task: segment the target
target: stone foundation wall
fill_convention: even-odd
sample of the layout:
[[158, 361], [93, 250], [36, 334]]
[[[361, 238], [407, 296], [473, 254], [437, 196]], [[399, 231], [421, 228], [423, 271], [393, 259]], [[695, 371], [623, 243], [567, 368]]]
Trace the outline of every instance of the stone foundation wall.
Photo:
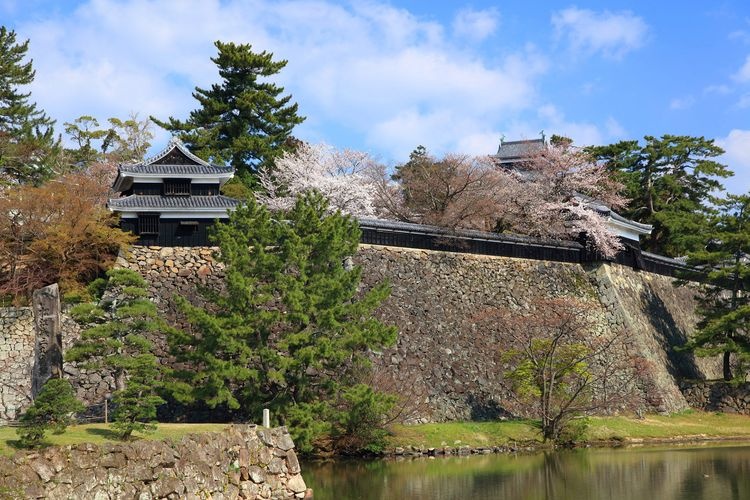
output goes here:
[[[380, 318], [400, 328], [397, 346], [373, 355], [379, 382], [391, 387], [407, 387], [414, 404], [420, 407], [417, 421], [438, 421], [494, 418], [510, 414], [523, 414], [523, 407], [512, 400], [501, 379], [505, 368], [498, 356], [506, 343], [503, 334], [478, 320], [493, 307], [527, 310], [534, 300], [545, 297], [574, 296], [586, 306], [599, 324], [597, 335], [623, 331], [622, 347], [616, 355], [628, 358], [630, 367], [625, 376], [634, 376], [631, 400], [606, 411], [615, 412], [636, 407], [646, 411], [669, 412], [683, 410], [688, 404], [677, 383], [680, 378], [700, 379], [720, 377], [720, 365], [714, 360], [696, 359], [688, 353], [678, 353], [671, 347], [682, 344], [696, 324], [694, 289], [674, 287], [672, 278], [638, 271], [612, 263], [586, 267], [576, 264], [366, 245], [361, 245], [354, 260], [363, 267], [363, 289], [385, 280], [392, 285], [392, 294], [377, 313]], [[151, 296], [166, 319], [179, 325], [181, 320], [173, 299], [179, 295], [199, 305], [203, 302], [196, 287], [221, 288], [223, 273], [221, 264], [214, 261], [212, 248], [135, 247], [117, 263], [140, 273], [147, 279]], [[113, 390], [113, 380], [105, 374], [88, 372], [75, 365], [64, 364], [64, 370], [84, 402], [97, 405]], [[68, 347], [80, 334], [74, 322], [63, 315], [63, 345]], [[164, 338], [155, 339], [163, 363], [170, 363]], [[25, 379], [23, 369], [14, 369], [12, 380]], [[27, 339], [33, 351], [33, 335]]]
[[0, 457], [0, 498], [63, 498], [72, 500], [105, 499], [170, 499], [193, 498], [231, 499], [270, 498], [304, 498], [306, 489], [292, 440], [285, 428], [268, 429], [251, 426], [231, 426], [226, 432], [189, 435], [176, 443], [165, 441], [140, 441], [124, 444], [107, 444], [100, 446], [89, 444], [51, 448], [38, 452], [20, 452], [12, 457]]
[[505, 344], [503, 333], [481, 325], [477, 319], [484, 311], [494, 308], [527, 309], [534, 300], [543, 297], [575, 296], [596, 317], [600, 329], [610, 333], [621, 332], [622, 342], [614, 355], [627, 360], [629, 367], [622, 376], [634, 376], [632, 395], [618, 407], [602, 409], [611, 412], [636, 409], [654, 412], [673, 412], [686, 408], [687, 404], [676, 383], [680, 377], [715, 376], [716, 362], [697, 362], [691, 354], [675, 352], [671, 346], [682, 344], [695, 325], [693, 289], [673, 287], [671, 278], [639, 272], [619, 265], [604, 264], [589, 268], [574, 264], [361, 245], [356, 259], [363, 267], [363, 282], [368, 285], [388, 279], [392, 287], [392, 294], [377, 314], [386, 321], [400, 326], [398, 344], [375, 358], [379, 373], [389, 374], [426, 399], [432, 413], [424, 418], [435, 421], [493, 418], [509, 413], [525, 413], [507, 392], [503, 380], [504, 367], [499, 358]]
[[722, 380], [718, 381], [704, 380], [682, 380], [679, 385], [690, 407], [706, 411], [744, 414], [750, 416], [750, 383], [744, 383], [740, 385], [733, 385]]
[[[513, 400], [502, 382], [505, 368], [499, 359], [505, 340], [502, 333], [482, 324], [478, 319], [491, 308], [527, 309], [534, 300], [544, 297], [575, 296], [596, 316], [600, 332], [624, 331], [619, 356], [626, 357], [630, 364], [628, 376], [634, 376], [632, 398], [617, 407], [604, 410], [614, 412], [637, 407], [646, 411], [671, 412], [686, 409], [687, 403], [676, 384], [680, 377], [715, 377], [717, 365], [673, 350], [671, 346], [681, 344], [695, 326], [694, 289], [673, 287], [671, 278], [637, 271], [618, 265], [604, 264], [587, 268], [576, 264], [366, 245], [361, 245], [354, 262], [363, 266], [363, 288], [385, 280], [392, 285], [392, 294], [377, 313], [380, 318], [400, 328], [397, 346], [373, 355], [379, 378], [385, 385], [409, 387], [409, 393], [422, 408], [417, 421], [440, 421], [494, 418], [510, 414], [523, 414], [523, 407]], [[119, 263], [144, 275], [160, 310], [171, 320], [180, 319], [172, 300], [176, 293], [200, 304], [196, 286], [221, 287], [222, 267], [211, 258], [212, 249], [135, 247], [129, 258]]]
[[34, 363], [35, 335], [33, 311], [29, 306], [24, 308], [0, 308], [0, 425], [18, 417], [23, 410], [29, 405], [31, 400], [32, 374]]

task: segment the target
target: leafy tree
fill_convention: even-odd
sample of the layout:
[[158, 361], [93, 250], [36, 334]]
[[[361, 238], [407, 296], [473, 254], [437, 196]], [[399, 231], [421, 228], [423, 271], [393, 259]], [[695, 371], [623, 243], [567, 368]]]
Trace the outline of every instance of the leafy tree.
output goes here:
[[369, 366], [366, 351], [394, 344], [397, 329], [381, 323], [371, 315], [390, 291], [386, 285], [379, 285], [366, 292], [359, 291], [360, 268], [345, 266], [345, 260], [356, 252], [360, 235], [356, 220], [331, 212], [320, 194], [309, 193], [299, 198], [290, 212], [274, 214], [252, 200], [231, 214], [228, 223], [216, 225], [215, 241], [221, 249], [218, 259], [226, 265], [226, 289], [223, 293], [208, 295], [212, 303], [208, 309], [193, 306], [180, 299], [180, 305], [193, 329], [174, 334], [172, 342], [179, 359], [189, 364], [191, 370], [178, 374], [182, 380], [173, 386], [175, 398], [184, 402], [203, 402], [212, 408], [221, 406], [241, 415], [257, 418], [263, 408], [270, 408], [281, 422], [291, 425], [303, 450], [310, 451], [313, 440], [322, 433], [330, 432], [341, 409], [337, 405], [337, 396], [358, 383]]
[[607, 335], [596, 332], [596, 318], [590, 306], [574, 297], [534, 299], [529, 310], [521, 313], [508, 309], [491, 309], [483, 313], [479, 319], [484, 328], [497, 329], [508, 342], [501, 353], [502, 361], [509, 367], [504, 376], [514, 394], [529, 407], [531, 415], [540, 418], [543, 440], [564, 441], [574, 419], [596, 410], [609, 410], [625, 400], [630, 390], [632, 375], [627, 372], [627, 360], [622, 358], [626, 351], [621, 343], [621, 335], [615, 331]]
[[21, 92], [18, 88], [32, 83], [35, 76], [31, 61], [23, 62], [30, 42], [16, 43], [16, 33], [0, 25], [0, 184], [21, 182], [38, 184], [54, 175], [56, 163], [60, 152], [59, 141], [54, 138], [53, 121], [42, 111], [37, 109], [36, 104], [29, 101], [30, 93]]
[[[410, 155], [409, 161], [396, 167], [396, 171], [392, 178], [399, 183], [401, 206], [382, 201], [378, 204], [388, 207], [394, 217], [413, 222], [429, 224], [453, 228], [474, 229], [490, 231], [495, 230], [502, 208], [502, 176], [488, 157], [475, 157], [449, 154], [440, 159], [431, 156], [423, 146], [419, 146]], [[380, 190], [379, 194], [387, 194], [387, 190]]]
[[605, 163], [609, 169], [617, 174], [625, 186], [625, 196], [631, 200], [622, 214], [639, 222], [652, 224], [654, 229], [651, 235], [643, 240], [642, 245], [648, 250], [668, 255], [681, 255], [688, 251], [695, 250], [701, 247], [700, 236], [707, 227], [707, 217], [711, 211], [711, 195], [723, 188], [720, 180], [733, 174], [726, 166], [714, 160], [724, 152], [711, 140], [700, 137], [664, 135], [660, 138], [644, 136], [645, 144], [641, 145], [636, 141], [624, 141], [611, 145], [588, 148], [589, 152]]
[[120, 246], [133, 241], [133, 236], [117, 228], [117, 217], [104, 207], [108, 186], [93, 170], [64, 175], [37, 187], [30, 185], [9, 186], [0, 197], [0, 295], [10, 295], [20, 300], [37, 288], [59, 282], [64, 292], [80, 288], [108, 268], [115, 259]]
[[102, 144], [102, 153], [109, 151], [109, 156], [113, 161], [128, 163], [142, 161], [151, 145], [154, 135], [152, 131], [152, 123], [150, 119], [139, 119], [138, 113], [131, 113], [128, 119], [124, 120], [114, 117], [108, 119], [110, 126]]
[[279, 73], [287, 64], [287, 60], [273, 61], [273, 54], [265, 51], [258, 53], [252, 52], [250, 44], [225, 43], [217, 40], [218, 57], [210, 59], [217, 65], [222, 82], [208, 89], [196, 88], [193, 95], [201, 107], [191, 112], [186, 122], [171, 117], [165, 122], [151, 118], [157, 125], [177, 135], [195, 154], [214, 162], [227, 162], [235, 168], [239, 176], [249, 185], [255, 185], [257, 169], [262, 165], [270, 168], [275, 157], [288, 147], [293, 127], [303, 121], [305, 117], [297, 116], [297, 103], [291, 103], [291, 95], [282, 96], [284, 88], [260, 79]]
[[147, 297], [146, 281], [137, 273], [126, 269], [114, 269], [107, 272], [109, 278], [108, 291], [114, 299], [103, 302], [102, 307], [91, 304], [82, 304], [73, 308], [71, 313], [78, 322], [92, 325], [82, 332], [80, 340], [66, 352], [66, 360], [84, 363], [87, 367], [105, 370], [113, 374], [116, 385], [113, 400], [116, 405], [113, 416], [113, 426], [125, 440], [135, 431], [147, 431], [155, 429], [156, 407], [165, 402], [157, 394], [161, 370], [157, 359], [154, 355], [152, 342], [146, 336], [168, 331], [168, 327], [159, 317], [156, 307]]
[[44, 385], [32, 404], [20, 418], [20, 425], [17, 430], [22, 446], [31, 448], [40, 446], [43, 442], [46, 432], [51, 429], [57, 434], [63, 433], [69, 425], [74, 423], [73, 413], [84, 411], [84, 405], [76, 398], [71, 384], [66, 379], [51, 378]]
[[[725, 199], [716, 201], [718, 213], [711, 218], [710, 230], [702, 235], [708, 243], [704, 249], [689, 254], [688, 263], [702, 268], [706, 271], [703, 281], [704, 285], [700, 290], [698, 311], [701, 317], [697, 331], [683, 348], [694, 351], [700, 356], [713, 356], [721, 354], [723, 361], [723, 375], [725, 380], [744, 379], [750, 356], [750, 298], [747, 291], [750, 285], [750, 195], [728, 195]], [[733, 374], [731, 358], [735, 359], [738, 372]]]
[[110, 128], [101, 128], [97, 119], [88, 115], [83, 115], [70, 122], [65, 123], [65, 131], [78, 147], [66, 149], [70, 162], [79, 169], [89, 167], [98, 162], [109, 162], [113, 163], [128, 162], [134, 162], [142, 160], [151, 144], [153, 137], [150, 119], [139, 120], [137, 114], [131, 114], [129, 118], [124, 120], [114, 117], [108, 119]]

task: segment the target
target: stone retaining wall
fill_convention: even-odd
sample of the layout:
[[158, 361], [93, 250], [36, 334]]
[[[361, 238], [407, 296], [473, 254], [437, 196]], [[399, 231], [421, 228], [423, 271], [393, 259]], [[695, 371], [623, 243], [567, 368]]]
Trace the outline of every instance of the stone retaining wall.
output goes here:
[[31, 401], [32, 373], [34, 362], [35, 336], [33, 311], [29, 306], [22, 308], [0, 308], [0, 425], [18, 417]]
[[189, 435], [176, 443], [165, 441], [140, 441], [124, 444], [111, 443], [99, 446], [88, 444], [49, 448], [39, 452], [20, 452], [12, 457], [0, 457], [0, 498], [63, 498], [73, 500], [104, 499], [202, 499], [225, 500], [265, 498], [304, 498], [306, 489], [292, 440], [285, 428], [268, 429], [250, 426], [230, 426], [225, 432]]
[[744, 383], [740, 385], [731, 384], [722, 380], [682, 380], [679, 385], [690, 407], [706, 411], [732, 413], [750, 415], [750, 383]]
[[[675, 381], [681, 377], [714, 377], [718, 369], [716, 363], [696, 359], [690, 354], [675, 352], [671, 346], [681, 344], [695, 326], [694, 289], [673, 287], [671, 278], [637, 271], [618, 265], [603, 264], [586, 268], [579, 264], [542, 261], [369, 245], [361, 245], [354, 261], [363, 267], [363, 288], [387, 279], [392, 287], [392, 294], [377, 313], [380, 318], [399, 327], [399, 339], [395, 347], [373, 355], [380, 376], [393, 384], [410, 387], [410, 394], [424, 404], [418, 421], [439, 421], [493, 418], [523, 412], [523, 408], [513, 401], [502, 382], [503, 366], [498, 357], [504, 342], [503, 333], [481, 326], [477, 318], [490, 308], [504, 307], [526, 309], [533, 300], [543, 297], [573, 296], [588, 306], [598, 319], [601, 331], [625, 331], [620, 355], [628, 357], [635, 377], [634, 398], [626, 406], [639, 407], [645, 411], [672, 412], [688, 407]], [[157, 305], [169, 320], [180, 320], [172, 298], [177, 294], [200, 304], [196, 286], [221, 287], [222, 268], [211, 256], [213, 249], [134, 247], [130, 258], [119, 260], [119, 265], [138, 271], [146, 278]]]

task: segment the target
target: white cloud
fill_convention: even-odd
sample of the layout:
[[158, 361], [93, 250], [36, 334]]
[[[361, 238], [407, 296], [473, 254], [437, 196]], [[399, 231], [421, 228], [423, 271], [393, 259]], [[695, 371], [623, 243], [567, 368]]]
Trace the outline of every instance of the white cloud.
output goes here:
[[724, 84], [716, 84], [712, 85], [709, 85], [702, 91], [707, 94], [712, 94], [725, 95], [731, 93], [732, 89], [728, 85]]
[[745, 94], [740, 97], [740, 98], [736, 105], [741, 109], [745, 109], [749, 107], [750, 107], [750, 94]]
[[482, 41], [494, 33], [498, 26], [500, 19], [497, 9], [493, 8], [482, 10], [475, 10], [468, 8], [458, 12], [453, 22], [453, 29], [454, 33], [457, 37], [464, 38], [474, 41]]
[[741, 194], [747, 193], [750, 189], [750, 130], [732, 129], [726, 137], [717, 139], [715, 143], [726, 151], [720, 161], [725, 162], [736, 175], [725, 182], [727, 189], [731, 192]]
[[[90, 0], [71, 13], [19, 26], [19, 36], [31, 38], [30, 52], [38, 75], [31, 89], [35, 101], [61, 124], [83, 114], [92, 114], [102, 121], [111, 116], [126, 117], [131, 111], [163, 118], [171, 115], [184, 119], [197, 104], [190, 94], [195, 86], [206, 87], [219, 80], [210, 58], [216, 55], [215, 40], [251, 43], [256, 51], [267, 50], [290, 62], [276, 79], [300, 106], [300, 113], [310, 118], [294, 132], [303, 139], [328, 140], [326, 130], [336, 127], [363, 144], [343, 143], [336, 146], [371, 147], [400, 159], [418, 144], [429, 141], [435, 150], [448, 151], [478, 143], [476, 138], [492, 132], [499, 122], [535, 106], [537, 80], [547, 69], [547, 59], [532, 47], [504, 53], [488, 61], [480, 52], [453, 44], [442, 24], [419, 18], [405, 10], [376, 2], [357, 2], [344, 6], [321, 0], [293, 0], [289, 1], [247, 0], [177, 2]], [[490, 10], [481, 15], [463, 15], [464, 26], [473, 21], [476, 34], [488, 37], [494, 28], [487, 21], [497, 22], [497, 14]]]
[[542, 128], [548, 137], [554, 134], [565, 136], [573, 139], [574, 143], [579, 146], [583, 146], [599, 144], [603, 144], [605, 140], [605, 136], [597, 125], [583, 122], [571, 122], [566, 119], [563, 112], [553, 105], [546, 105], [537, 110]]
[[750, 54], [746, 58], [744, 63], [733, 77], [737, 81], [743, 83], [750, 82]]
[[618, 59], [627, 53], [644, 46], [648, 33], [648, 27], [644, 20], [628, 11], [614, 13], [609, 11], [597, 12], [590, 10], [571, 7], [555, 13], [552, 17], [552, 23], [556, 31], [557, 36], [567, 40], [572, 50], [577, 53], [592, 54], [598, 53], [606, 57]]
[[684, 96], [686, 97], [675, 98], [670, 101], [669, 108], [673, 110], [683, 110], [688, 109], [694, 105], [695, 101], [694, 96]]

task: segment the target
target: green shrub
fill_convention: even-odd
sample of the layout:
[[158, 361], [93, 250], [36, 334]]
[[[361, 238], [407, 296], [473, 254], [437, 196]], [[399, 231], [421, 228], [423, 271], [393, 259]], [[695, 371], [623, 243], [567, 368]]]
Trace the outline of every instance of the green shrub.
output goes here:
[[84, 410], [84, 405], [76, 399], [72, 386], [67, 380], [56, 378], [47, 380], [34, 402], [21, 417], [20, 426], [17, 430], [22, 446], [30, 448], [38, 447], [43, 443], [46, 432], [51, 429], [57, 434], [63, 433], [69, 424], [74, 423], [73, 414]]
[[377, 391], [366, 384], [358, 384], [346, 389], [342, 397], [344, 403], [342, 410], [338, 413], [334, 436], [336, 440], [335, 446], [342, 452], [353, 452], [366, 451], [374, 453], [382, 452], [386, 445], [387, 431], [384, 427], [385, 419], [396, 403], [397, 396]]
[[100, 300], [103, 295], [108, 283], [106, 279], [101, 277], [97, 278], [88, 284], [86, 288], [90, 296], [96, 301]]

